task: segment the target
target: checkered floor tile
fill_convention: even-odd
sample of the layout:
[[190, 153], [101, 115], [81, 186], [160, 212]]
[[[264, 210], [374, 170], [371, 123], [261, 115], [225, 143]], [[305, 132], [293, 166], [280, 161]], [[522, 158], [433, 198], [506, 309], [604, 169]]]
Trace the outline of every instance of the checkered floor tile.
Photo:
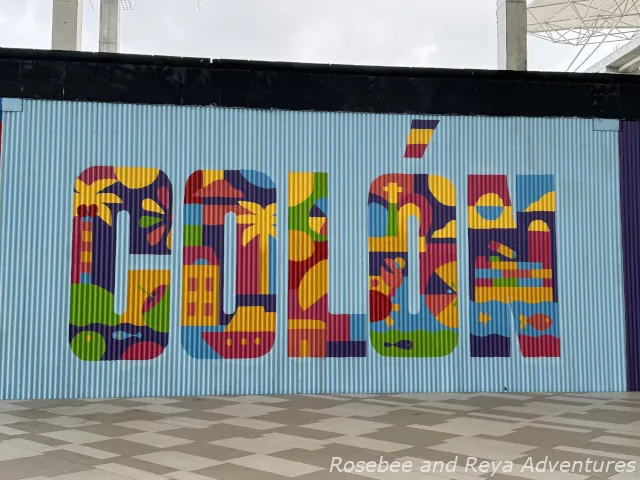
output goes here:
[[[343, 395], [152, 398], [57, 401], [0, 402], [0, 480], [202, 480], [353, 479], [453, 479], [462, 480], [527, 478], [579, 480], [593, 478], [620, 480], [640, 479], [640, 473], [631, 471], [633, 461], [640, 472], [640, 395], [631, 393], [611, 394], [476, 394]], [[570, 471], [549, 470], [557, 462], [571, 462]], [[527, 464], [542, 464], [547, 468], [539, 473]], [[597, 463], [576, 472], [576, 465], [587, 465], [587, 460]], [[369, 462], [369, 468], [357, 469], [357, 462]], [[481, 462], [492, 466], [485, 472]]]

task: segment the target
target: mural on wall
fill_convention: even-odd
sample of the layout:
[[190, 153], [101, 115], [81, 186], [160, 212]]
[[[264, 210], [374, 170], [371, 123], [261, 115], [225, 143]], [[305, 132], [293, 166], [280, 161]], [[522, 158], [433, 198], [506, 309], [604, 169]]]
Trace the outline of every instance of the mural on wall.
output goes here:
[[[456, 240], [455, 188], [447, 178], [433, 175], [388, 174], [377, 178], [369, 189], [368, 212], [370, 335], [373, 346], [380, 355], [399, 357], [437, 357], [449, 355], [456, 347], [458, 340], [458, 321]], [[411, 265], [409, 261], [409, 241], [408, 220], [413, 215], [419, 222], [418, 240], [419, 265]], [[410, 312], [408, 274], [411, 268], [419, 268], [419, 290], [420, 306], [418, 314]]]
[[469, 268], [471, 299], [470, 311], [471, 353], [472, 357], [510, 357], [512, 331], [517, 335], [521, 354], [525, 357], [560, 357], [560, 345], [558, 315], [555, 198], [554, 176], [550, 175], [520, 175], [516, 176], [517, 212], [515, 220], [506, 175], [469, 175], [468, 180], [468, 208]]
[[[205, 359], [257, 358], [270, 352], [275, 340], [276, 309], [276, 188], [271, 179], [261, 172], [246, 170], [200, 170], [193, 173], [187, 181], [185, 192], [181, 335], [183, 347], [194, 358]], [[226, 313], [223, 305], [225, 296], [224, 274], [225, 268], [235, 268], [235, 311]], [[225, 250], [225, 216], [235, 214], [236, 244], [235, 259]]]
[[70, 318], [69, 340], [72, 352], [80, 359], [90, 361], [125, 360], [148, 360], [156, 357], [163, 352], [168, 343], [170, 304], [170, 270], [127, 270], [126, 307], [122, 314], [115, 311], [116, 291], [116, 250], [117, 238], [116, 219], [119, 213], [126, 212], [130, 217], [129, 255], [171, 256], [172, 188], [169, 178], [158, 169], [144, 168], [91, 167], [76, 178], [73, 199], [73, 219]]
[[329, 287], [328, 194], [328, 174], [319, 172], [289, 173], [288, 232], [289, 236], [288, 269], [288, 357], [366, 357], [367, 322], [365, 314], [333, 314], [329, 312], [328, 291]]
[[416, 119], [411, 122], [410, 132], [407, 139], [404, 157], [407, 158], [422, 158], [424, 155], [429, 143], [432, 139], [439, 122], [438, 120], [420, 120]]

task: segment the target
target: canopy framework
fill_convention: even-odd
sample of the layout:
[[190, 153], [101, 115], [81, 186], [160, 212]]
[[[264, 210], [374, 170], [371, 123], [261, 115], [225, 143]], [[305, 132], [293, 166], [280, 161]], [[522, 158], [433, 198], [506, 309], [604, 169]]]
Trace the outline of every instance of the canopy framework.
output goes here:
[[527, 29], [530, 34], [553, 42], [578, 46], [631, 40], [640, 36], [640, 0], [535, 0], [528, 5], [527, 20]]
[[121, 10], [132, 10], [135, 6], [137, 1], [133, 0], [120, 0], [120, 6]]

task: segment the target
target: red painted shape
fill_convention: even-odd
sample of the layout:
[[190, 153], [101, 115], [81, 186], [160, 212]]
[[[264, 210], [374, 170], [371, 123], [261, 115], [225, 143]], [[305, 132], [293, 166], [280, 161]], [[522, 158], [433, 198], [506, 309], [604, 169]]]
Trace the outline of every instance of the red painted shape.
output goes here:
[[502, 277], [505, 278], [531, 278], [531, 271], [529, 270], [502, 270]]
[[228, 359], [244, 359], [261, 357], [270, 351], [275, 341], [275, 332], [202, 332], [202, 339], [217, 353], [223, 358]]
[[545, 335], [538, 337], [534, 337], [523, 335], [518, 335], [519, 339], [520, 347], [523, 357], [531, 358], [538, 357], [560, 357], [560, 339], [550, 335]]
[[475, 286], [478, 287], [492, 287], [493, 285], [493, 280], [491, 279], [482, 279], [476, 278], [475, 281]]
[[502, 200], [504, 206], [511, 206], [511, 201], [508, 188], [507, 177], [506, 175], [469, 175], [468, 180], [468, 206], [475, 206], [479, 198], [485, 194], [494, 193], [498, 195]]
[[137, 342], [126, 349], [121, 358], [121, 360], [150, 360], [156, 358], [164, 351], [164, 347], [154, 342]]
[[243, 232], [249, 226], [245, 225], [237, 224], [236, 233], [236, 288], [237, 294], [260, 294], [260, 239], [256, 236], [245, 246], [242, 245], [243, 239]]
[[407, 144], [404, 156], [406, 158], [422, 158], [427, 148], [427, 144]]
[[446, 308], [456, 299], [457, 295], [453, 294], [426, 294], [425, 297], [425, 303], [432, 315], [437, 316]]
[[326, 358], [326, 330], [294, 329], [296, 330], [289, 329], [287, 333], [288, 339], [288, 357], [303, 357], [302, 342], [306, 342], [307, 347], [307, 356], [313, 358]]
[[243, 192], [234, 188], [227, 180], [216, 180], [199, 191], [194, 195], [201, 198], [212, 197], [220, 198], [220, 197], [241, 199], [244, 198]]
[[185, 188], [185, 194], [184, 198], [185, 204], [203, 204], [202, 198], [196, 195], [202, 188], [203, 182], [203, 174], [202, 170], [198, 170], [191, 175], [188, 179]]
[[77, 225], [83, 221], [80, 217], [73, 217], [72, 244], [72, 259], [71, 278], [71, 282], [76, 284], [80, 283], [81, 265], [81, 250], [80, 246], [82, 243], [82, 225]]
[[486, 257], [476, 257], [475, 264], [475, 268], [478, 269], [490, 269], [491, 267], [491, 262], [488, 261]]
[[543, 268], [548, 269], [552, 269], [551, 238], [550, 232], [528, 231], [529, 253], [528, 262], [540, 262], [543, 264]]
[[382, 293], [378, 291], [374, 290], [370, 290], [369, 293], [370, 315], [370, 321], [375, 322], [380, 321], [386, 319], [390, 315], [392, 307], [392, 303], [388, 297]]

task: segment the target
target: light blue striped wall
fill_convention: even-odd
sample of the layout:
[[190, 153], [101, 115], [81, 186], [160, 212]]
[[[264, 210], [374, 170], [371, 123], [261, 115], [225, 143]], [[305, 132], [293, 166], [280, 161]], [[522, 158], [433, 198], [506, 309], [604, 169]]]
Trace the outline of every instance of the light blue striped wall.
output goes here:
[[[0, 392], [2, 399], [325, 392], [474, 391], [618, 391], [626, 388], [617, 132], [594, 129], [594, 120], [417, 116], [269, 111], [191, 107], [121, 105], [24, 100], [21, 111], [4, 113], [3, 152], [0, 186], [0, 357], [3, 365]], [[73, 179], [86, 168], [95, 165], [158, 167], [171, 177], [174, 191], [174, 252], [171, 262], [173, 285], [181, 285], [182, 200], [185, 181], [197, 169], [257, 169], [269, 175], [278, 186], [278, 307], [276, 345], [268, 355], [255, 360], [195, 360], [187, 355], [180, 344], [180, 288], [172, 288], [171, 339], [165, 353], [153, 361], [82, 362], [68, 347], [68, 328]], [[286, 346], [287, 210], [287, 178], [290, 171], [325, 171], [329, 173], [330, 205], [330, 303], [333, 313], [367, 313], [367, 205], [370, 182], [384, 173], [431, 173], [445, 176], [457, 186], [457, 209], [460, 341], [454, 353], [444, 358], [400, 359], [381, 357], [369, 346], [367, 359], [288, 359]], [[556, 178], [561, 359], [523, 359], [518, 352], [507, 359], [470, 359], [468, 336], [469, 304], [466, 189], [468, 174], [506, 174], [513, 189], [516, 174], [553, 174]], [[442, 120], [423, 159], [402, 158], [410, 123], [413, 118]]]

